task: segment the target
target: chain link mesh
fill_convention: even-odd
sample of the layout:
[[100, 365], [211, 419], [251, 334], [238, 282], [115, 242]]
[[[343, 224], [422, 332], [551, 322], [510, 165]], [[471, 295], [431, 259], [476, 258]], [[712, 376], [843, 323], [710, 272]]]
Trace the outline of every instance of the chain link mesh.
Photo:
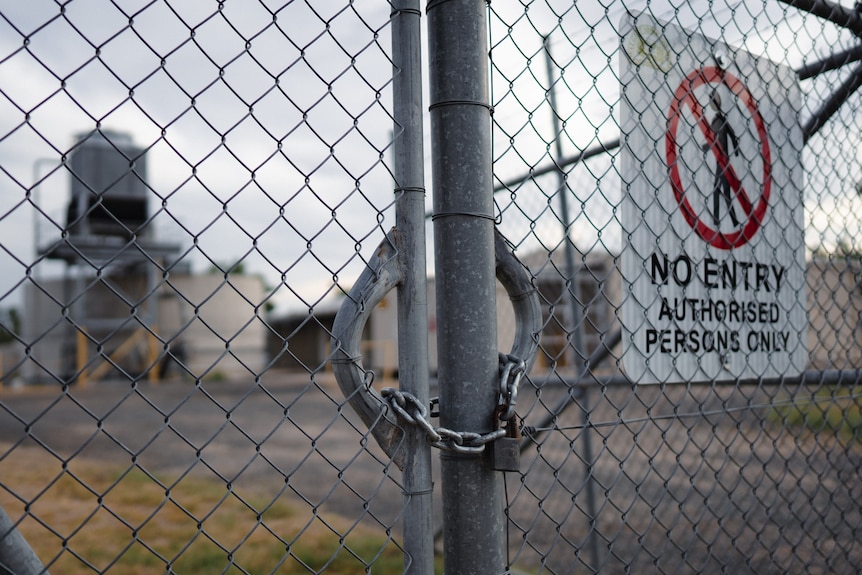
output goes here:
[[[854, 7], [829, 5], [818, 15], [814, 3], [541, 2], [495, 2], [490, 5], [496, 199], [504, 232], [532, 272], [543, 301], [545, 323], [538, 364], [519, 397], [518, 414], [526, 420], [529, 445], [522, 457], [522, 475], [507, 479], [509, 562], [527, 572], [650, 572], [661, 573], [714, 572], [855, 572], [862, 556], [857, 540], [862, 519], [856, 499], [860, 469], [858, 430], [859, 231], [857, 50]], [[660, 305], [661, 298], [643, 299], [622, 263], [662, 247], [675, 254], [697, 249], [697, 228], [674, 227], [677, 208], [666, 171], [654, 181], [655, 194], [634, 200], [645, 215], [659, 203], [660, 218], [634, 215], [635, 224], [626, 224], [626, 195], [638, 193], [625, 171], [626, 152], [643, 168], [652, 153], [664, 157], [670, 120], [666, 110], [651, 116], [662, 96], [656, 86], [673, 83], [675, 70], [656, 59], [662, 49], [669, 63], [696, 51], [697, 36], [706, 36], [713, 49], [695, 55], [696, 67], [717, 66], [715, 52], [727, 44], [723, 69], [739, 70], [742, 49], [796, 71], [802, 95], [795, 136], [791, 125], [769, 142], [776, 149], [792, 145], [804, 169], [800, 220], [804, 219], [804, 300], [808, 321], [803, 379], [782, 371], [777, 378], [719, 377], [678, 379], [672, 369], [657, 377], [663, 354], [684, 360], [677, 339], [661, 340], [646, 355], [645, 385], [630, 369], [639, 350], [631, 343], [647, 320], [647, 312], [618, 339], [627, 306], [636, 300], [646, 308]], [[651, 59], [624, 84], [626, 20], [631, 17], [655, 22], [653, 38], [643, 26], [636, 29]], [[752, 326], [710, 321], [704, 314], [690, 324], [676, 306], [669, 330], [746, 330]], [[638, 110], [637, 123], [654, 125], [660, 136], [635, 147], [624, 125], [625, 104]], [[778, 353], [763, 361], [742, 342], [736, 355], [746, 369], [768, 370]], [[757, 170], [758, 155], [738, 160], [726, 142], [725, 158], [748, 176]], [[793, 91], [772, 77], [760, 98], [782, 100]], [[772, 253], [803, 242], [802, 224], [772, 247]], [[711, 200], [701, 200], [692, 217], [713, 226]], [[712, 194], [712, 172], [683, 195]], [[682, 99], [701, 99], [706, 111], [710, 96], [691, 89]], [[679, 168], [694, 171], [711, 163], [703, 157]], [[723, 91], [725, 111], [745, 106], [733, 100]], [[672, 29], [685, 30], [684, 42], [671, 43]], [[647, 227], [651, 246], [635, 239]], [[759, 78], [750, 72], [740, 82], [755, 85]], [[791, 202], [792, 186], [775, 202]], [[639, 276], [652, 273], [642, 256]], [[767, 262], [793, 263], [774, 255]], [[671, 201], [662, 205], [662, 185]], [[710, 298], [728, 297], [716, 288]]]
[[[330, 370], [332, 325], [336, 311], [395, 219], [391, 149], [401, 143], [393, 118], [392, 9], [387, 2], [242, 2], [49, 0], [0, 4], [0, 505], [52, 573], [233, 573], [402, 572], [410, 570], [400, 535], [406, 501], [400, 473], [343, 399]], [[862, 563], [860, 494], [860, 275], [862, 271], [858, 97], [861, 22], [854, 6], [812, 2], [504, 1], [488, 3], [496, 197], [499, 226], [531, 273], [542, 302], [544, 320], [536, 365], [520, 379], [515, 419], [525, 425], [520, 473], [506, 473], [508, 565], [512, 572], [854, 573]], [[621, 71], [626, 18], [643, 11], [655, 20], [763, 57], [796, 72], [799, 81], [798, 138], [787, 138], [799, 153], [802, 238], [788, 232], [778, 247], [802, 242], [806, 322], [804, 375], [695, 379], [631, 377], [632, 338], [621, 331], [625, 307], [635, 298], [621, 263], [638, 250], [622, 215], [626, 198]], [[394, 295], [378, 306], [368, 322], [362, 360], [375, 387], [397, 382]], [[504, 292], [498, 290], [500, 351], [507, 350], [515, 330]], [[643, 220], [683, 247], [698, 242], [697, 234]], [[436, 366], [432, 290], [429, 323], [432, 361]], [[402, 406], [434, 432], [419, 406]], [[709, 222], [712, 206], [706, 201], [694, 214]], [[742, 352], [746, 368], [762, 365]]]
[[396, 533], [402, 506], [400, 479], [343, 402], [327, 366], [329, 331], [338, 302], [369, 258], [384, 228], [394, 224], [392, 175], [386, 155], [392, 143], [390, 8], [386, 2], [312, 3], [159, 1], [151, 2], [3, 2], [0, 6], [0, 157], [3, 192], [0, 207], [3, 329], [1, 504], [51, 573], [123, 572], [226, 573], [401, 571], [403, 559]]

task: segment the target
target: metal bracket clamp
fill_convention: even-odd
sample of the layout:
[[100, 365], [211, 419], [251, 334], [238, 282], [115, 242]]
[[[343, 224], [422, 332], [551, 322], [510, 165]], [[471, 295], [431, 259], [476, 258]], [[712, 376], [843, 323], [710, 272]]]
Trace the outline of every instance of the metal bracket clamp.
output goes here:
[[[333, 370], [338, 384], [344, 396], [386, 454], [401, 470], [406, 454], [397, 449], [403, 438], [404, 432], [397, 417], [397, 412], [371, 385], [371, 372], [362, 367], [360, 345], [365, 325], [375, 307], [384, 299], [387, 293], [401, 283], [404, 273], [397, 256], [397, 234], [394, 228], [385, 237], [338, 311], [332, 328]], [[516, 321], [516, 329], [512, 349], [508, 357], [517, 358], [524, 363], [524, 372], [528, 372], [535, 360], [542, 323], [541, 310], [537, 291], [527, 270], [513, 254], [511, 244], [495, 229], [496, 276], [506, 291], [512, 304]], [[403, 418], [402, 423], [416, 423], [409, 418]]]
[[513, 307], [515, 318], [515, 331], [513, 344], [508, 358], [516, 358], [524, 362], [524, 373], [529, 373], [536, 359], [543, 322], [540, 302], [537, 289], [532, 282], [532, 276], [524, 265], [514, 256], [512, 244], [495, 228], [495, 241], [496, 277], [505, 290]]
[[386, 454], [402, 470], [406, 454], [397, 449], [403, 438], [404, 432], [392, 410], [386, 408], [387, 404], [381, 396], [371, 385], [371, 372], [362, 367], [360, 344], [365, 325], [375, 307], [383, 300], [388, 292], [402, 282], [403, 270], [397, 256], [397, 236], [394, 227], [385, 237], [337, 312], [332, 329], [332, 362], [335, 378], [344, 396]]

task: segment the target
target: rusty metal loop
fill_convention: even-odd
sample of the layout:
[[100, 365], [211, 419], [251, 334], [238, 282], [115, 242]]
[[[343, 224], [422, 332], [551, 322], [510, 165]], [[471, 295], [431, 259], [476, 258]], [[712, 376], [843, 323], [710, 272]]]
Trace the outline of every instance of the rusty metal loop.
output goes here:
[[[373, 372], [362, 367], [360, 345], [365, 325], [373, 310], [385, 297], [387, 293], [402, 282], [404, 272], [397, 257], [397, 234], [394, 228], [386, 236], [340, 308], [334, 321], [332, 343], [333, 354], [331, 361], [337, 382], [345, 398], [366, 425], [384, 452], [401, 468], [406, 457], [396, 449], [404, 436], [403, 423], [422, 428], [429, 443], [439, 448], [462, 453], [481, 453], [486, 444], [503, 435], [505, 431], [497, 430], [484, 434], [433, 427], [428, 421], [428, 409], [413, 396], [394, 388], [387, 388], [378, 393], [372, 386]], [[513, 254], [511, 244], [495, 229], [496, 276], [506, 291], [513, 306], [516, 322], [516, 331], [511, 353], [501, 355], [500, 404], [505, 405], [504, 420], [513, 417], [519, 382], [533, 364], [538, 348], [538, 335], [541, 330], [541, 312], [537, 290], [532, 284], [530, 273]]]
[[523, 373], [529, 373], [535, 361], [539, 343], [539, 335], [542, 329], [542, 314], [537, 288], [533, 285], [532, 274], [514, 255], [512, 245], [495, 227], [496, 278], [504, 288], [512, 304], [515, 317], [515, 333], [512, 348], [508, 355], [508, 359], [516, 359], [524, 362]]
[[360, 345], [365, 325], [376, 305], [384, 299], [387, 293], [402, 281], [403, 271], [397, 258], [396, 233], [393, 228], [385, 237], [339, 309], [334, 321], [332, 331], [332, 367], [337, 382], [344, 396], [383, 450], [399, 468], [403, 467], [405, 454], [397, 449], [404, 435], [404, 431], [399, 422], [388, 409], [389, 405], [371, 385], [367, 375], [374, 372], [363, 368], [360, 361], [361, 355]]

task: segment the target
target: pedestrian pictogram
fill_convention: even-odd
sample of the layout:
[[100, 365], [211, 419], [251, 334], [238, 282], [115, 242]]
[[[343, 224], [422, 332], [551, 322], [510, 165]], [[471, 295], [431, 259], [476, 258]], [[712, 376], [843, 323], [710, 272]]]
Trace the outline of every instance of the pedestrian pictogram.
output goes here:
[[622, 21], [620, 175], [622, 182], [621, 222], [625, 241], [621, 256], [624, 297], [622, 301], [623, 367], [628, 377], [640, 383], [707, 381], [786, 376], [802, 372], [808, 361], [802, 164], [801, 91], [794, 70], [643, 13], [626, 15]]
[[[701, 238], [716, 248], [731, 249], [743, 245], [754, 237], [767, 213], [771, 188], [771, 157], [768, 133], [762, 116], [750, 92], [736, 76], [716, 66], [709, 66], [692, 71], [675, 90], [668, 115], [668, 128], [666, 136], [666, 159], [674, 195], [685, 219]], [[693, 201], [692, 195], [703, 193], [686, 186], [680, 172], [679, 132], [682, 125], [692, 125], [700, 131], [706, 142], [699, 147], [713, 156], [713, 183], [705, 202]], [[743, 158], [745, 170], [759, 165], [762, 170], [759, 188], [754, 196], [744, 185], [731, 156], [740, 157], [740, 142], [736, 131], [725, 113], [720, 89], [733, 96], [731, 105], [738, 105], [744, 109], [754, 126], [759, 143], [756, 158]], [[708, 121], [706, 110], [698, 99], [698, 94], [706, 94], [713, 119]], [[731, 228], [721, 225], [725, 216], [730, 222]], [[698, 210], [695, 205], [704, 205], [709, 211], [702, 209]]]
[[715, 154], [716, 162], [713, 190], [714, 205], [713, 210], [713, 222], [717, 230], [720, 224], [720, 200], [723, 196], [728, 206], [729, 214], [734, 226], [739, 226], [739, 220], [733, 207], [733, 199], [731, 195], [731, 188], [740, 198], [740, 202], [745, 201], [746, 212], [750, 213], [750, 203], [735, 174], [733, 167], [729, 162], [731, 148], [729, 144], [733, 146], [734, 155], [739, 157], [739, 142], [735, 132], [721, 108], [721, 99], [718, 91], [714, 90], [710, 97], [710, 105], [715, 112], [714, 119], [704, 131], [707, 142], [703, 147], [705, 151], [709, 150]]

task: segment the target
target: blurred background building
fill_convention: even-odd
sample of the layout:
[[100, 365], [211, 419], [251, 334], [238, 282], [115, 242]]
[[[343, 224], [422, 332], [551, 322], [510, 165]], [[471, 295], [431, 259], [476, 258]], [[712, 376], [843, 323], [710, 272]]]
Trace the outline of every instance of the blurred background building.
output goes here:
[[234, 377], [261, 370], [264, 364], [264, 322], [249, 320], [263, 296], [262, 279], [238, 274], [210, 273], [192, 274], [181, 258], [181, 246], [161, 239], [151, 217], [151, 200], [159, 196], [148, 186], [146, 150], [136, 147], [128, 134], [104, 130], [79, 135], [65, 165], [69, 174], [69, 199], [61, 231], [47, 241], [37, 236], [38, 258], [62, 262], [63, 273], [31, 283], [26, 291], [21, 322], [25, 341], [33, 342], [26, 354], [30, 360], [22, 362], [20, 374], [26, 382], [49, 382], [61, 377], [63, 382], [76, 383], [116, 376], [154, 381], [167, 376], [198, 374], [213, 377]]

